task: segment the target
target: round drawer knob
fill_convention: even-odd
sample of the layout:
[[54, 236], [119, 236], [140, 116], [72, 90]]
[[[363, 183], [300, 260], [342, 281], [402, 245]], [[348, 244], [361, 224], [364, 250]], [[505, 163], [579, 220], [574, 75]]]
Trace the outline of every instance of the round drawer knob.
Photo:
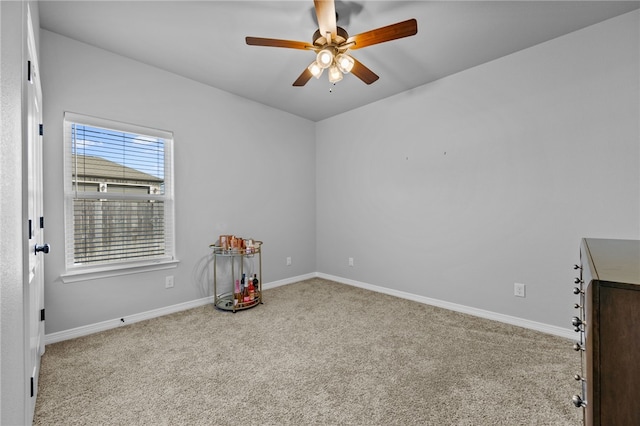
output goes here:
[[585, 401], [578, 395], [574, 395], [572, 398], [572, 402], [575, 406], [579, 408], [587, 406], [586, 405], [586, 401]]

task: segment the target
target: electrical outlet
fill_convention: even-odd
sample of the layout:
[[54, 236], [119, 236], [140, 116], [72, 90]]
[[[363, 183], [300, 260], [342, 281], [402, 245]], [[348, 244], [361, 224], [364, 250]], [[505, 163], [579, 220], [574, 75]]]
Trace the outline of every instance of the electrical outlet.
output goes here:
[[286, 264], [287, 266], [291, 266], [292, 262], [292, 258], [291, 257], [287, 257], [286, 260]]
[[349, 257], [348, 260], [348, 265], [349, 267], [353, 267], [354, 265], [354, 259], [351, 257]]
[[166, 276], [165, 283], [165, 288], [169, 289], [174, 287], [174, 276]]
[[514, 296], [519, 297], [526, 297], [525, 292], [525, 284], [519, 283], [514, 283]]

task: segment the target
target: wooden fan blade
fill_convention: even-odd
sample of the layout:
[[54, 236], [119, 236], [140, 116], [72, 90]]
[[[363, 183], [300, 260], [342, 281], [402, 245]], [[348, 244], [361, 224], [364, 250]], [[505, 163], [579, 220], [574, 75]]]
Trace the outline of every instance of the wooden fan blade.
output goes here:
[[309, 70], [310, 69], [306, 68], [305, 69], [295, 82], [294, 81], [293, 86], [297, 86], [298, 87], [303, 86], [310, 80], [313, 75]]
[[352, 57], [354, 60], [354, 65], [351, 71], [352, 75], [353, 74], [364, 82], [368, 85], [374, 82], [380, 78], [372, 71], [356, 59]]
[[354, 50], [376, 44], [410, 36], [417, 34], [417, 23], [416, 19], [411, 19], [406, 21], [401, 22], [362, 33], [349, 38], [346, 43], [354, 42], [356, 43], [349, 48]]
[[256, 37], [246, 37], [245, 39], [247, 45], [259, 46], [276, 47], [297, 49], [301, 49], [305, 50], [309, 49], [313, 49], [313, 46], [308, 43], [300, 41], [285, 40], [279, 39], [264, 38]]
[[337, 32], [335, 5], [334, 0], [314, 0], [315, 9], [320, 32], [321, 36], [326, 36], [327, 32], [331, 33], [332, 40], [336, 36]]

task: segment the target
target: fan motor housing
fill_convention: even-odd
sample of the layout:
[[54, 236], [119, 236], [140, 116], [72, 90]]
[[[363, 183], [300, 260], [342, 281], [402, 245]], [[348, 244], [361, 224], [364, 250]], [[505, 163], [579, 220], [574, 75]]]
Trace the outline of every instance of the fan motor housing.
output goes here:
[[339, 46], [347, 41], [348, 37], [349, 37], [347, 31], [340, 27], [336, 27], [337, 33], [335, 36], [332, 36], [331, 43], [328, 42], [325, 36], [321, 34], [319, 29], [314, 32], [313, 39], [313, 44], [318, 47], [324, 47], [329, 44]]

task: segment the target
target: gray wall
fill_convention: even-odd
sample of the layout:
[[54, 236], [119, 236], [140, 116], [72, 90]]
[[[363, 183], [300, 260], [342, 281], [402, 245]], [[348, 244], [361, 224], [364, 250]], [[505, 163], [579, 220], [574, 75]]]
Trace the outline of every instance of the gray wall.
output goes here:
[[[640, 238], [639, 15], [636, 11], [316, 124], [317, 200], [317, 271], [365, 283], [566, 328], [576, 299], [571, 290], [580, 237]], [[525, 299], [513, 297], [514, 282], [528, 285]], [[354, 267], [348, 267], [348, 257], [354, 257]]]
[[[263, 265], [264, 280], [270, 282], [315, 271], [315, 168], [314, 123], [85, 44], [42, 30], [41, 34], [45, 128], [45, 193], [46, 237], [54, 249], [48, 256], [45, 279], [46, 334], [52, 333], [194, 300], [207, 296], [209, 247], [219, 235], [227, 233], [264, 240]], [[65, 110], [174, 132], [175, 181], [177, 269], [151, 272], [73, 283], [63, 283], [59, 276], [64, 273], [62, 117]], [[166, 275], [175, 275], [175, 288], [165, 289]], [[287, 255], [295, 258], [292, 266], [284, 266]]]

